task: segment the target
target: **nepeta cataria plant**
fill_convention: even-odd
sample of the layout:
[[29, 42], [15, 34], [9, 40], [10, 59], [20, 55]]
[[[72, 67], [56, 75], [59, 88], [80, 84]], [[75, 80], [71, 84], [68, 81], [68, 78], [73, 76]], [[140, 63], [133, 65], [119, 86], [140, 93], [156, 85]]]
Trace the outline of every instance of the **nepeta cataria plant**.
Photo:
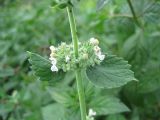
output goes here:
[[39, 76], [42, 81], [52, 81], [62, 79], [61, 76], [67, 72], [72, 71], [75, 73], [78, 93], [79, 98], [79, 102], [81, 114], [81, 120], [94, 120], [94, 116], [99, 112], [90, 108], [87, 111], [84, 92], [83, 77], [83, 73], [87, 74], [87, 76], [91, 82], [96, 86], [94, 87], [107, 88], [114, 88], [119, 87], [125, 84], [130, 81], [135, 80], [134, 75], [134, 74], [130, 69], [130, 65], [125, 61], [121, 58], [103, 52], [99, 46], [99, 41], [95, 38], [91, 38], [85, 42], [80, 42], [78, 39], [75, 19], [74, 15], [73, 10], [74, 3], [73, 0], [56, 0], [54, 3], [55, 6], [61, 8], [66, 8], [67, 10], [69, 21], [71, 32], [72, 39], [72, 43], [70, 44], [62, 43], [58, 46], [56, 47], [52, 45], [50, 47], [51, 53], [49, 58], [47, 59], [38, 55], [34, 53], [29, 52], [30, 58], [30, 63], [32, 64], [32, 68], [36, 75]]

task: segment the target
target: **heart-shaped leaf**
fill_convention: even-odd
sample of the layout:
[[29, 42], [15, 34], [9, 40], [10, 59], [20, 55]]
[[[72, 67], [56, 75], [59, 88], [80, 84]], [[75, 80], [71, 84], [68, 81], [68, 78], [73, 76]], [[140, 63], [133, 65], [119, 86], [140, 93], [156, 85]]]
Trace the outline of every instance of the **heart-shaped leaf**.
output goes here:
[[130, 70], [130, 66], [127, 61], [126, 61], [121, 58], [117, 57], [113, 55], [108, 55], [103, 62], [99, 65], [97, 65], [93, 67], [89, 67], [86, 72], [87, 72], [87, 75], [91, 82], [96, 86], [103, 88], [114, 88], [119, 87], [126, 84], [126, 83], [131, 81], [133, 80], [137, 80], [134, 77], [134, 73]]
[[29, 61], [32, 65], [31, 67], [33, 71], [34, 71], [36, 76], [40, 77], [40, 80], [45, 81], [57, 81], [63, 79], [65, 74], [63, 73], [65, 72], [60, 71], [56, 72], [52, 72], [50, 68], [51, 68], [51, 62], [45, 58], [39, 55], [34, 53], [28, 52], [29, 54]]

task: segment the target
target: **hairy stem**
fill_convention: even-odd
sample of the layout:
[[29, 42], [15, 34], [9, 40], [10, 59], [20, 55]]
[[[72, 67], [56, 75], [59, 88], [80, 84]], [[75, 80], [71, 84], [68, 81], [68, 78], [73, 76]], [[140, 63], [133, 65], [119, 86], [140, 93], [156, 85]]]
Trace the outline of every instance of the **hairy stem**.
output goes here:
[[[80, 65], [77, 65], [78, 69], [77, 67], [76, 74], [76, 78], [78, 93], [79, 97], [79, 101], [81, 113], [81, 120], [86, 120], [86, 108], [85, 97], [84, 90], [83, 81], [81, 73], [81, 70], [78, 66]], [[69, 20], [71, 32], [73, 45], [74, 47], [75, 56], [77, 59], [79, 54], [78, 51], [78, 40], [76, 28], [75, 20], [72, 7], [70, 6], [68, 6], [67, 9]]]
[[78, 40], [76, 27], [75, 20], [72, 7], [70, 6], [68, 6], [67, 9], [69, 20], [71, 32], [73, 45], [75, 53], [75, 57], [78, 58]]
[[85, 96], [84, 92], [83, 81], [81, 73], [81, 70], [80, 69], [76, 71], [76, 77], [78, 92], [80, 105], [81, 113], [81, 120], [86, 120], [86, 109]]

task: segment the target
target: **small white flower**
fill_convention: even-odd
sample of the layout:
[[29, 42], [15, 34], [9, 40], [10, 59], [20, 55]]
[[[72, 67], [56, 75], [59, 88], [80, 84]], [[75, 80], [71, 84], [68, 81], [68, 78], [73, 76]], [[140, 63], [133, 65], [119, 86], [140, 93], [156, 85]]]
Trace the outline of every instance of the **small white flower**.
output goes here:
[[57, 64], [57, 62], [56, 58], [52, 57], [48, 58], [50, 59], [52, 64], [55, 65]]
[[56, 65], [57, 63], [56, 59], [55, 61], [51, 61], [52, 65]]
[[78, 45], [81, 45], [81, 42], [78, 42]]
[[99, 46], [94, 46], [95, 55], [97, 56], [99, 60], [103, 61], [105, 59], [105, 55], [102, 54], [101, 49]]
[[88, 59], [88, 54], [86, 53], [83, 54], [83, 59], [86, 59], [84, 60]]
[[94, 117], [96, 114], [95, 110], [94, 112], [93, 109], [89, 109], [89, 113], [87, 117], [86, 116], [87, 120], [94, 120]]
[[58, 71], [58, 69], [56, 65], [54, 63], [51, 67], [51, 71], [56, 72]]
[[70, 57], [68, 56], [66, 56], [65, 59], [66, 62], [69, 62], [70, 61]]
[[50, 48], [51, 52], [55, 52], [56, 50], [56, 48], [54, 46], [50, 46]]
[[48, 58], [51, 60], [51, 65], [52, 63], [51, 70], [51, 71], [56, 72], [58, 71], [57, 65], [56, 67], [57, 62], [56, 58], [52, 57]]
[[93, 109], [89, 109], [89, 115], [87, 116], [92, 117], [96, 115], [96, 114], [95, 110], [94, 112]]
[[90, 38], [90, 44], [96, 45], [96, 47], [99, 43], [98, 39], [94, 38]]
[[53, 52], [51, 52], [50, 57], [55, 57], [56, 54]]
[[61, 45], [61, 47], [64, 47], [68, 45], [64, 42], [62, 42]]
[[99, 52], [95, 52], [95, 54], [97, 57], [101, 55], [102, 54], [101, 51], [97, 51]]
[[105, 55], [101, 54], [100, 54], [97, 56], [99, 60], [103, 61], [105, 59]]
[[98, 46], [94, 46], [94, 50], [96, 54], [97, 53], [101, 52], [101, 48]]

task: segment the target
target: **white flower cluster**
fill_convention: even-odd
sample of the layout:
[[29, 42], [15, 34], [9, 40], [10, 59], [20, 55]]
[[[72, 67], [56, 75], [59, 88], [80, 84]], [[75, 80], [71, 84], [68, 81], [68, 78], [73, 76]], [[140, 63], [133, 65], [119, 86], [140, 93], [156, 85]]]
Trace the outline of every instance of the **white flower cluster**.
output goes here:
[[102, 55], [101, 48], [97, 45], [99, 45], [99, 41], [97, 39], [93, 38], [90, 39], [90, 44], [94, 45], [94, 49], [95, 53], [99, 60], [103, 61], [105, 59], [105, 55], [103, 53]]
[[56, 48], [54, 46], [50, 46], [51, 54], [50, 55], [50, 59], [52, 64], [51, 69], [51, 71], [56, 72], [58, 71], [58, 69], [56, 65], [57, 63], [57, 61], [55, 57]]
[[49, 58], [51, 62], [52, 66], [51, 67], [51, 71], [56, 72], [58, 72], [60, 69], [64, 71], [64, 72], [69, 71], [74, 71], [77, 67], [77, 63], [78, 63], [80, 68], [85, 68], [89, 66], [94, 66], [95, 64], [99, 64], [105, 59], [105, 55], [103, 53], [102, 55], [101, 48], [97, 45], [99, 45], [99, 41], [97, 39], [93, 38], [92, 37], [89, 41], [81, 43], [79, 41], [79, 51], [78, 49], [79, 54], [78, 58], [75, 58], [73, 44], [66, 45], [68, 44], [64, 43], [61, 43], [58, 47], [50, 46], [51, 53]]
[[93, 109], [89, 109], [89, 113], [87, 117], [87, 120], [94, 120], [94, 116], [97, 114], [95, 113], [97, 112], [93, 111]]

